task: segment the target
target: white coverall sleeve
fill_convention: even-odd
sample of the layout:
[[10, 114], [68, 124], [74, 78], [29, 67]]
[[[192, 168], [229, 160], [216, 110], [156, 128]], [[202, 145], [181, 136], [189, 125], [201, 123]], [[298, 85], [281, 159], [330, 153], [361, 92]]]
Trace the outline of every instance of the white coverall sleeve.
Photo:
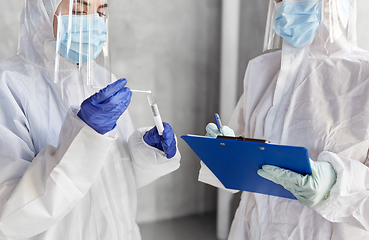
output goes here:
[[331, 152], [324, 151], [320, 154], [317, 161], [323, 161], [331, 163], [337, 175], [336, 182], [331, 189], [328, 198], [324, 200], [315, 206], [314, 209], [325, 218], [331, 222], [346, 223], [359, 228], [369, 231], [369, 168], [359, 161], [350, 159]]
[[[1, 166], [9, 171], [1, 170], [3, 174], [0, 178], [0, 239], [22, 239], [29, 238], [43, 232], [55, 224], [73, 209], [76, 203], [86, 195], [101, 169], [110, 147], [116, 139], [100, 135], [78, 118], [76, 114], [78, 110], [70, 109], [64, 121], [59, 138], [58, 148], [47, 146], [30, 162], [16, 156], [8, 160], [2, 152]], [[10, 140], [16, 138], [9, 135]], [[0, 144], [5, 144], [2, 138]]]
[[[129, 148], [132, 159], [132, 163], [135, 175], [136, 184], [138, 188], [142, 187], [156, 180], [161, 177], [174, 171], [178, 169], [180, 165], [181, 156], [177, 147], [176, 155], [171, 159], [167, 159], [164, 152], [147, 144], [143, 139], [144, 134], [152, 128], [140, 128], [135, 131], [129, 138], [128, 143]], [[176, 137], [177, 146], [178, 146], [178, 142]]]

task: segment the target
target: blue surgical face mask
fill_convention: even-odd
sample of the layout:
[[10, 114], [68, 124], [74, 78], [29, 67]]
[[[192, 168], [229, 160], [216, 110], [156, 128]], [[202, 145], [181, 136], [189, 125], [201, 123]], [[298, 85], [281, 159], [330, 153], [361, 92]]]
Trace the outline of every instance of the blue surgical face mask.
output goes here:
[[107, 32], [104, 19], [97, 14], [85, 15], [62, 15], [58, 16], [58, 41], [53, 41], [54, 46], [57, 46], [59, 40], [59, 52], [64, 58], [73, 63], [86, 62], [93, 60], [100, 54], [107, 38]]
[[304, 47], [312, 43], [314, 39], [316, 33], [321, 21], [321, 1], [296, 2], [292, 2], [284, 1], [276, 4], [276, 18], [274, 26], [276, 33], [283, 38], [288, 42], [295, 47], [300, 48]]

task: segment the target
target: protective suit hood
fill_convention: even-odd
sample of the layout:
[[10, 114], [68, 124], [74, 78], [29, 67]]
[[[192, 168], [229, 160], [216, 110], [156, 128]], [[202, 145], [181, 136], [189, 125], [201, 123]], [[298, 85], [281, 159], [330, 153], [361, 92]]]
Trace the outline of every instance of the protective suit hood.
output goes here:
[[[318, 29], [313, 42], [308, 46], [301, 48], [297, 48], [290, 45], [287, 41], [283, 40], [281, 55], [275, 57], [280, 58], [280, 65], [279, 72], [276, 76], [277, 80], [277, 84], [272, 101], [272, 106], [269, 111], [265, 126], [265, 138], [273, 142], [280, 142], [283, 129], [283, 123], [285, 119], [286, 109], [296, 88], [304, 82], [328, 57], [341, 58], [354, 51], [354, 49], [358, 50], [356, 46], [356, 0], [322, 0], [322, 21]], [[282, 2], [303, 2], [306, 0], [285, 0]], [[347, 79], [338, 79], [335, 81], [347, 81]]]
[[308, 47], [310, 55], [317, 57], [330, 56], [334, 54], [352, 51], [353, 48], [357, 46], [356, 37], [356, 20], [357, 16], [356, 9], [356, 0], [322, 0], [322, 21], [312, 44]]
[[104, 47], [105, 51], [99, 63], [95, 60], [85, 63], [78, 64], [70, 62], [60, 54], [57, 49], [53, 44], [56, 40], [54, 36], [53, 24], [55, 13], [62, 0], [26, 0], [21, 16], [20, 23], [20, 31], [18, 56], [26, 62], [31, 63], [34, 68], [41, 71], [44, 77], [49, 83], [50, 88], [58, 97], [61, 104], [66, 108], [72, 105], [80, 105], [82, 101], [98, 90], [116, 79], [110, 72], [110, 62], [108, 44]]
[[[54, 46], [50, 43], [55, 39], [53, 31], [53, 22], [55, 11], [62, 0], [26, 0], [20, 19], [20, 24], [19, 45], [18, 54], [22, 59], [35, 65], [40, 68], [50, 71], [54, 71], [56, 51]], [[70, 63], [64, 59], [61, 59], [60, 68], [61, 71], [73, 68], [75, 69], [75, 64]]]

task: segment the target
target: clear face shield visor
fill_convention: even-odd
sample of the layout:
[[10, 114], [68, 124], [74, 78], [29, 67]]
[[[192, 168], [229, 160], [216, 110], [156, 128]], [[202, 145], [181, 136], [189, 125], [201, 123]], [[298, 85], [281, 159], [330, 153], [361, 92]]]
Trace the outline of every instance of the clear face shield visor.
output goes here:
[[[343, 35], [347, 33], [348, 22], [349, 18], [350, 0], [270, 0], [266, 25], [264, 41], [263, 52], [267, 52], [277, 50], [282, 48], [283, 38], [287, 40], [296, 41], [294, 38], [302, 38], [304, 34], [310, 34], [310, 36], [314, 37], [320, 24], [323, 23], [329, 31], [329, 35], [328, 39], [331, 44]], [[283, 37], [277, 34], [276, 29], [280, 32], [284, 31]]]
[[[277, 50], [282, 48], [282, 44], [283, 40], [280, 36], [276, 34], [274, 27], [274, 26], [276, 15], [276, 0], [269, 0], [268, 12], [265, 31], [264, 40], [263, 51], [264, 53]], [[277, 2], [281, 2], [279, 0]]]
[[55, 56], [55, 69], [54, 82], [61, 86], [63, 92], [62, 96], [68, 95], [64, 91], [66, 87], [80, 89], [80, 93], [75, 92], [72, 94], [80, 94], [83, 99], [89, 96], [93, 92], [104, 87], [111, 82], [110, 63], [108, 36], [108, 0], [62, 0], [55, 13], [53, 25], [55, 41], [51, 42], [54, 44], [56, 52]]

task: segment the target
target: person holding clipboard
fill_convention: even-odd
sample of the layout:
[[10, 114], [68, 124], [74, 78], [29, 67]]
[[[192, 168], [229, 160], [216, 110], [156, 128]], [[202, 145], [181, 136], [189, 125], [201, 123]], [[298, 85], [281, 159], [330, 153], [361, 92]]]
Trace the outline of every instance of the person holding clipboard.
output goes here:
[[[239, 206], [236, 212], [228, 239], [232, 240], [265, 239], [332, 239], [336, 240], [357, 239], [369, 239], [369, 160], [368, 156], [369, 142], [369, 53], [356, 47], [356, 0], [271, 0], [266, 34], [264, 54], [250, 61], [247, 68], [244, 81], [244, 91], [238, 103], [228, 126], [234, 131], [235, 135], [250, 138], [266, 139], [275, 144], [306, 147], [311, 161], [312, 174], [306, 176], [274, 166], [264, 166], [258, 171], [259, 175], [281, 185], [291, 192], [298, 200], [243, 191]], [[201, 169], [199, 180], [223, 188], [216, 179], [211, 182], [211, 175], [207, 170]], [[207, 125], [207, 136], [221, 135], [221, 133], [214, 124]], [[283, 40], [282, 47], [278, 51], [280, 36]]]

